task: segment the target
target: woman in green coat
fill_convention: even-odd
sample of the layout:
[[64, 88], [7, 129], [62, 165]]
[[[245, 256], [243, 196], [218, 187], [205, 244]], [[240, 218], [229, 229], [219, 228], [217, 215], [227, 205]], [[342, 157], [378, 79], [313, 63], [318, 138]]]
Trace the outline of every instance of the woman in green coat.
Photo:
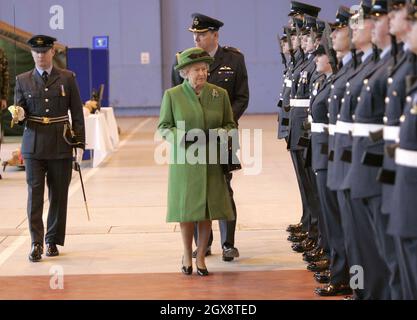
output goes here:
[[192, 274], [192, 244], [194, 229], [194, 222], [198, 226], [199, 240], [196, 259], [197, 273], [202, 276], [209, 275], [205, 263], [205, 254], [211, 227], [212, 220], [233, 220], [233, 212], [230, 198], [221, 164], [224, 158], [220, 150], [225, 144], [227, 149], [228, 136], [231, 130], [236, 128], [227, 91], [214, 85], [207, 83], [209, 64], [214, 61], [205, 51], [199, 48], [190, 48], [177, 55], [178, 63], [176, 68], [185, 80], [182, 84], [166, 91], [163, 98], [158, 129], [161, 134], [171, 145], [171, 158], [169, 169], [167, 222], [180, 222], [184, 251], [181, 271], [188, 275]]

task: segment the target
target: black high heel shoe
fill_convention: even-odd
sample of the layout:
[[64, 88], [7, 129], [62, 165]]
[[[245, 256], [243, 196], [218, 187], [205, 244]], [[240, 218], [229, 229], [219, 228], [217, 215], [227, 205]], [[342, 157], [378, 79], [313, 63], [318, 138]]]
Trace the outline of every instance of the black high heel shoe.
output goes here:
[[183, 265], [183, 257], [182, 259], [182, 266], [181, 270], [183, 274], [187, 275], [191, 275], [193, 271], [193, 267], [191, 266], [187, 267]]
[[198, 268], [198, 265], [197, 268], [197, 274], [200, 276], [208, 276], [209, 274], [208, 270], [206, 269], [208, 268], [202, 269]]

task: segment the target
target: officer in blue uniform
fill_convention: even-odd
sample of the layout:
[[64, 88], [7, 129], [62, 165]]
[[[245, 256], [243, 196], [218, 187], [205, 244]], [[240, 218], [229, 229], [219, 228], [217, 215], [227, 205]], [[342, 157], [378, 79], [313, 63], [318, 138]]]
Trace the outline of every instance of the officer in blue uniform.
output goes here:
[[284, 110], [283, 105], [283, 96], [288, 85], [289, 80], [291, 75], [290, 71], [292, 66], [292, 58], [289, 49], [288, 39], [291, 39], [291, 35], [286, 32], [291, 30], [287, 27], [283, 27], [284, 31], [282, 36], [280, 40], [282, 49], [281, 55], [284, 68], [282, 77], [283, 81], [278, 103], [277, 105], [278, 109], [278, 139], [286, 139], [288, 136], [289, 116], [289, 112]]
[[[17, 105], [9, 108], [15, 122], [19, 122], [25, 125], [21, 150], [25, 161], [28, 195], [27, 212], [32, 244], [29, 260], [33, 262], [40, 261], [42, 257], [44, 240], [46, 244], [46, 256], [59, 256], [57, 245], [64, 246], [67, 210], [68, 192], [72, 171], [73, 146], [77, 147], [78, 162], [80, 161], [85, 142], [85, 133], [84, 118], [81, 100], [74, 73], [53, 66], [52, 61], [55, 52], [53, 47], [56, 39], [48, 36], [38, 35], [33, 37], [28, 41], [36, 67], [30, 71], [17, 76], [15, 90]], [[42, 218], [44, 198], [45, 178], [49, 189], [49, 210], [47, 224], [47, 231], [44, 239], [44, 227]], [[72, 130], [69, 123], [69, 111], [72, 119]]]
[[[381, 213], [382, 193], [381, 185], [377, 178], [378, 172], [383, 162], [384, 144], [383, 139], [383, 120], [385, 108], [385, 99], [387, 88], [388, 68], [394, 64], [395, 60], [391, 53], [392, 49], [391, 40], [389, 33], [388, 0], [375, 0], [371, 12], [374, 17], [374, 29], [372, 39], [373, 43], [382, 51], [379, 55], [379, 60], [371, 70], [365, 74], [354, 117], [352, 155], [352, 163], [348, 175], [345, 180], [350, 187], [352, 199], [362, 201], [365, 210], [362, 214], [360, 221], [361, 228], [369, 227], [376, 232], [359, 233], [358, 247], [365, 258], [361, 261], [367, 261], [364, 266], [365, 277], [370, 278], [370, 273], [375, 282], [389, 282], [389, 270], [387, 270], [387, 256], [395, 256], [393, 239], [386, 236], [385, 220]], [[400, 292], [397, 270], [391, 270], [395, 275], [396, 281], [391, 281], [390, 286], [377, 284], [379, 289], [375, 288], [375, 298], [384, 299], [391, 298], [392, 293], [397, 300]], [[366, 242], [367, 246], [359, 245]]]
[[[323, 224], [331, 251], [330, 254], [330, 269], [329, 284], [322, 288], [318, 288], [316, 292], [322, 296], [332, 296], [342, 294], [350, 294], [351, 290], [348, 283], [349, 278], [346, 265], [339, 266], [339, 261], [335, 245], [339, 240], [334, 233], [332, 221], [333, 216], [339, 217], [336, 193], [331, 191], [327, 188], [327, 168], [328, 158], [327, 154], [328, 144], [328, 97], [330, 93], [333, 76], [333, 71], [324, 47], [322, 45], [315, 51], [317, 70], [322, 76], [316, 83], [312, 92], [311, 107], [311, 138], [312, 168], [316, 176], [322, 211], [321, 222]], [[344, 247], [343, 236], [341, 246]]]
[[[188, 30], [193, 33], [196, 46], [201, 48], [206, 51], [214, 58], [214, 62], [210, 66], [207, 82], [220, 86], [227, 90], [230, 100], [233, 112], [234, 119], [237, 125], [239, 120], [247, 108], [249, 103], [249, 93], [248, 78], [244, 56], [238, 49], [226, 46], [223, 47], [218, 44], [218, 31], [225, 24], [218, 20], [199, 13], [192, 14], [192, 25]], [[235, 245], [235, 236], [237, 217], [237, 211], [233, 196], [233, 190], [231, 184], [233, 174], [230, 172], [225, 174], [234, 212], [235, 219], [231, 221], [219, 221], [220, 233], [221, 233], [222, 257], [223, 261], [229, 262], [240, 256], [239, 252]], [[183, 80], [175, 69], [175, 64], [172, 73], [172, 85], [175, 86], [181, 84]], [[213, 239], [213, 234], [211, 233], [206, 254], [211, 255], [211, 246]], [[195, 241], [197, 242], [198, 235], [196, 231], [195, 236]], [[192, 255], [196, 257], [196, 250]]]
[[[303, 206], [303, 214], [302, 218], [303, 224], [302, 228], [304, 232], [308, 232], [309, 238], [302, 242], [294, 244], [293, 249], [298, 252], [309, 251], [315, 247], [317, 238], [317, 221], [319, 206], [318, 200], [311, 186], [311, 176], [308, 176], [303, 155], [304, 149], [298, 145], [299, 140], [302, 135], [302, 126], [307, 116], [306, 110], [309, 105], [303, 107], [299, 106], [300, 110], [294, 110], [294, 100], [299, 88], [300, 80], [303, 84], [300, 88], [300, 92], [308, 97], [302, 96], [300, 100], [305, 101], [309, 98], [309, 86], [312, 74], [308, 72], [312, 66], [314, 69], [314, 59], [302, 50], [304, 49], [299, 47], [300, 60], [294, 67], [292, 71], [291, 90], [286, 90], [291, 94], [284, 96], [289, 99], [284, 99], [284, 108], [290, 108], [290, 119], [289, 136], [287, 142], [287, 147], [290, 151], [291, 156], [296, 174]], [[303, 27], [303, 19], [306, 14], [312, 17], [317, 17], [321, 9], [320, 8], [293, 1], [291, 4], [291, 11], [289, 15], [293, 18], [295, 30], [301, 30]], [[300, 34], [297, 34], [298, 42], [301, 42]], [[301, 116], [297, 116], [301, 110], [305, 112]], [[302, 75], [301, 76], [302, 71], [307, 71]], [[309, 66], [309, 70], [304, 70]]]
[[[407, 79], [408, 94], [400, 129], [400, 138], [399, 147], [395, 152], [396, 173], [393, 208], [396, 209], [390, 215], [388, 232], [395, 237], [397, 257], [399, 262], [400, 275], [402, 287], [403, 299], [412, 300], [417, 299], [417, 278], [416, 274], [417, 266], [417, 217], [416, 213], [417, 199], [417, 100], [417, 73], [415, 73]], [[417, 32], [417, 4], [415, 0], [411, 0], [409, 9], [408, 18], [414, 23], [410, 34], [414, 35], [409, 38], [409, 42], [410, 50], [417, 55], [417, 40], [414, 33]], [[414, 60], [413, 71], [417, 70], [416, 62]]]
[[[379, 53], [373, 46], [371, 41], [373, 24], [371, 13], [372, 5], [371, 1], [362, 1], [359, 12], [351, 19], [355, 22], [352, 25], [353, 32], [352, 36], [353, 42], [357, 49], [363, 52], [362, 63], [347, 80], [345, 93], [342, 101], [342, 105], [336, 126], [334, 161], [335, 170], [338, 174], [337, 181], [337, 189], [344, 197], [339, 205], [342, 213], [343, 219], [346, 218], [348, 228], [345, 235], [349, 266], [361, 266], [364, 270], [364, 288], [355, 291], [356, 297], [360, 299], [387, 299], [388, 295], [384, 281], [386, 281], [387, 268], [378, 251], [375, 241], [375, 235], [369, 232], [373, 227], [371, 218], [362, 199], [355, 196], [351, 198], [352, 179], [349, 178], [349, 172], [351, 168], [353, 139], [352, 138], [354, 115], [358, 103], [361, 99], [360, 95], [366, 77], [377, 65]], [[376, 265], [379, 272], [373, 272]]]

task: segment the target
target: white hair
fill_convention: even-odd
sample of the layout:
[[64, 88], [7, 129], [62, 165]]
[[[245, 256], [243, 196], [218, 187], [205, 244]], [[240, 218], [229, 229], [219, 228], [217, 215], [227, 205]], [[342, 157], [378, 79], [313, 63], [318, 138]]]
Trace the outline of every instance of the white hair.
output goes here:
[[179, 74], [181, 78], [186, 79], [187, 79], [189, 68], [190, 70], [190, 66], [187, 66], [179, 70]]
[[[179, 73], [180, 77], [187, 80], [188, 78], [188, 73], [192, 65], [191, 63], [190, 65], [186, 66], [183, 68], [179, 70]], [[207, 62], [206, 64], [208, 71], [210, 66]]]

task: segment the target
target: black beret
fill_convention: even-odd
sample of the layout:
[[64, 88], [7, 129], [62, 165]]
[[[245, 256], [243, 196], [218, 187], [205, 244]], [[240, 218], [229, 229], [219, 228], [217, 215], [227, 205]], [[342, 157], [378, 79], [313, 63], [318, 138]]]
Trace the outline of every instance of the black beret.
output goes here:
[[43, 35], [35, 35], [27, 41], [27, 42], [31, 48], [31, 50], [38, 52], [45, 52], [52, 48], [54, 44], [54, 42], [58, 40], [57, 39], [49, 36]]
[[293, 16], [298, 14], [302, 15], [306, 14], [317, 18], [321, 9], [322, 8], [317, 7], [307, 4], [295, 1], [291, 1], [291, 9], [289, 15], [289, 16]]
[[324, 33], [325, 27], [325, 21], [319, 20], [317, 20], [316, 23], [316, 27], [317, 33], [318, 35], [322, 35]]
[[345, 27], [349, 25], [350, 18], [352, 17], [352, 13], [350, 9], [350, 8], [344, 6], [340, 6], [336, 14], [336, 20], [333, 26], [337, 28], [341, 28]]
[[374, 1], [370, 0], [362, 0], [359, 6], [360, 7], [359, 12], [359, 14], [363, 16], [363, 18], [367, 19], [371, 17], [372, 3]]
[[224, 24], [224, 23], [218, 20], [199, 13], [193, 13], [191, 16], [193, 20], [192, 25], [189, 29], [189, 31], [193, 32], [202, 33], [209, 31], [218, 31]]
[[371, 15], [377, 16], [384, 15], [388, 14], [389, 10], [388, 11], [388, 6], [389, 0], [373, 0], [371, 12]]
[[311, 16], [305, 15], [304, 17], [303, 26], [302, 30], [303, 34], [308, 34], [312, 31], [316, 32], [317, 30], [317, 20], [316, 18]]

